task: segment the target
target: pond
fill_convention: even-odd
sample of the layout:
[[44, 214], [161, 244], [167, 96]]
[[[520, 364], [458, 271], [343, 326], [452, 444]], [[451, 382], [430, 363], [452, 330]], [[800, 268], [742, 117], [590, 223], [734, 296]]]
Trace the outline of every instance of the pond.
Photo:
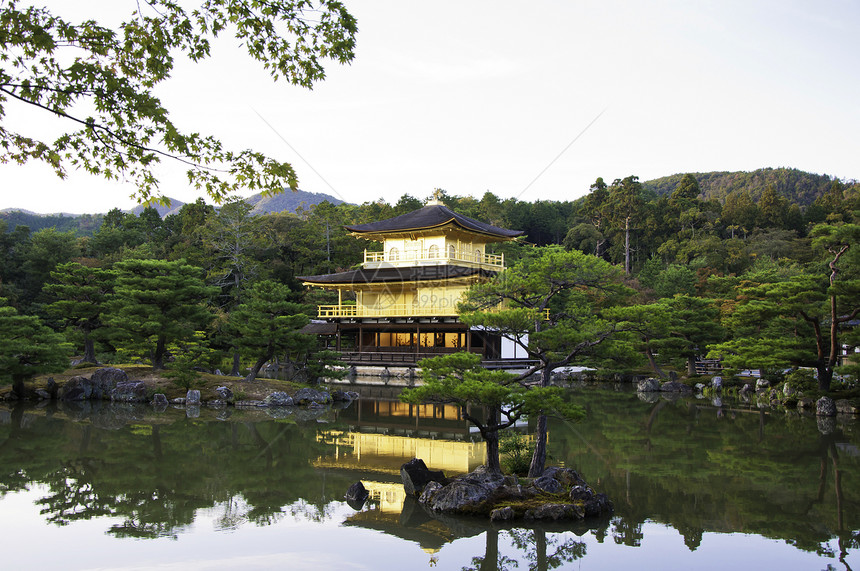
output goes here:
[[[572, 396], [587, 408], [588, 416], [582, 423], [550, 422], [550, 461], [577, 468], [596, 489], [608, 494], [616, 506], [612, 518], [573, 526], [497, 526], [472, 518], [433, 518], [403, 494], [398, 466], [415, 455], [449, 474], [467, 472], [483, 462], [483, 445], [452, 407], [402, 405], [392, 389], [363, 387], [362, 398], [345, 408], [321, 410], [165, 409], [101, 404], [13, 407], [0, 404], [0, 533], [4, 547], [3, 568], [219, 570], [224, 569], [623, 569], [722, 569], [728, 568], [860, 569], [860, 437], [853, 417], [829, 421], [727, 401], [644, 399], [617, 386], [576, 390]], [[359, 479], [371, 490], [371, 500], [358, 511], [342, 500], [348, 486]]]

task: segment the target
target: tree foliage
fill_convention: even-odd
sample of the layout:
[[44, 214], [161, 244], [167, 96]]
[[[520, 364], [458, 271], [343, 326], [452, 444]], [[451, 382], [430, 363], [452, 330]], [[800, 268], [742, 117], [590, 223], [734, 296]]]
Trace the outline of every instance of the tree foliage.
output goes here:
[[236, 342], [241, 351], [255, 359], [245, 380], [253, 381], [264, 364], [270, 360], [277, 354], [288, 354], [292, 352], [303, 354], [310, 350], [314, 341], [311, 336], [302, 334], [298, 331], [310, 320], [304, 312], [306, 308], [298, 303], [291, 301], [292, 293], [287, 286], [268, 280], [255, 283], [250, 291], [248, 300], [239, 306], [231, 315], [233, 326], [238, 335]]
[[116, 285], [102, 318], [116, 333], [118, 343], [142, 352], [148, 356], [153, 368], [160, 369], [164, 367], [168, 344], [191, 338], [195, 332], [206, 328], [212, 320], [212, 315], [205, 304], [214, 292], [214, 288], [205, 286], [200, 269], [189, 265], [182, 260], [172, 262], [159, 260], [129, 259], [115, 265]]
[[69, 365], [68, 357], [71, 352], [71, 345], [65, 342], [62, 336], [54, 332], [35, 316], [21, 315], [13, 308], [7, 305], [5, 298], [0, 298], [0, 381], [12, 382], [13, 394], [23, 398], [25, 382], [40, 374], [64, 371]]
[[[133, 181], [142, 202], [157, 192], [158, 178], [154, 167], [165, 157], [185, 163], [189, 182], [218, 201], [237, 189], [261, 189], [276, 192], [287, 186], [297, 188], [297, 178], [291, 166], [252, 150], [230, 151], [215, 137], [182, 130], [156, 95], [159, 85], [171, 77], [178, 56], [197, 62], [209, 57], [212, 43], [219, 35], [230, 32], [240, 40], [249, 56], [262, 64], [272, 77], [308, 88], [325, 77], [323, 61], [350, 62], [354, 56], [356, 21], [337, 0], [312, 2], [288, 0], [205, 0], [192, 10], [170, 0], [152, 0], [137, 4], [137, 10], [114, 30], [91, 18], [78, 23], [57, 16], [42, 6], [21, 6], [16, 0], [9, 0], [0, 11], [0, 161], [23, 163], [36, 160], [47, 164], [62, 178], [70, 168], [81, 168], [95, 176]], [[10, 128], [6, 117], [22, 107], [38, 109], [62, 125], [63, 133], [52, 141]]]
[[[487, 447], [487, 467], [496, 474], [501, 472], [499, 453], [499, 432], [512, 426], [525, 415], [553, 413], [572, 420], [580, 419], [584, 414], [582, 408], [564, 401], [560, 387], [527, 387], [517, 382], [517, 375], [503, 371], [486, 369], [482, 366], [480, 356], [472, 353], [462, 352], [423, 360], [419, 362], [422, 373], [422, 385], [404, 390], [400, 398], [405, 402], [416, 404], [428, 402], [458, 404], [462, 417], [479, 429]], [[482, 419], [470, 411], [472, 407], [486, 407], [486, 419]]]

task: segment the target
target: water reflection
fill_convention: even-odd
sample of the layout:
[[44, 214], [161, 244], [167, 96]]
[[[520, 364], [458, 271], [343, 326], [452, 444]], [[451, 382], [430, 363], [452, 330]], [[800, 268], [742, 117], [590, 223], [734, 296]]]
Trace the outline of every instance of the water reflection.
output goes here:
[[[798, 414], [746, 408], [737, 403], [687, 400], [642, 400], [632, 393], [588, 389], [574, 395], [588, 409], [588, 419], [579, 425], [557, 422], [550, 424], [551, 460], [578, 468], [594, 486], [614, 499], [615, 517], [575, 527], [499, 527], [482, 520], [434, 516], [403, 495], [398, 466], [417, 455], [435, 469], [463, 473], [483, 462], [483, 445], [456, 413], [445, 407], [412, 407], [399, 403], [391, 391], [364, 398], [345, 409], [201, 409], [192, 417], [183, 409], [97, 403], [52, 403], [39, 407], [0, 408], [0, 507], [17, 492], [40, 489], [33, 510], [52, 526], [67, 527], [89, 520], [103, 523], [103, 530], [112, 538], [184, 538], [200, 532], [194, 526], [205, 513], [217, 531], [231, 533], [298, 522], [304, 526], [336, 526], [336, 534], [373, 532], [416, 545], [438, 561], [453, 547], [473, 540], [468, 557], [458, 559], [457, 569], [554, 569], [581, 558], [595, 559], [608, 549], [632, 548], [646, 554], [655, 523], [680, 532], [685, 552], [694, 557], [712, 535], [739, 533], [779, 541], [793, 549], [848, 568], [859, 547], [860, 445], [854, 420], [838, 417], [828, 427]], [[359, 512], [342, 502], [347, 487], [360, 479], [371, 492], [371, 501]], [[710, 567], [704, 560], [694, 558], [695, 567]]]

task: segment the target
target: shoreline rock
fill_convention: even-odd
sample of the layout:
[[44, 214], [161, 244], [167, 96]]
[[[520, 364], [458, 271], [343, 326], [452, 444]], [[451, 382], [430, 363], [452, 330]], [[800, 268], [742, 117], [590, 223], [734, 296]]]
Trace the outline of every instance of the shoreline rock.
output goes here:
[[521, 483], [518, 478], [490, 472], [483, 466], [470, 473], [451, 479], [447, 483], [434, 480], [425, 481], [419, 493], [412, 479], [412, 472], [419, 469], [424, 474], [429, 471], [422, 460], [414, 459], [400, 468], [405, 490], [410, 495], [419, 494], [418, 503], [432, 514], [477, 515], [488, 517], [493, 521], [508, 521], [516, 519], [559, 521], [565, 520], [576, 521], [591, 517], [600, 517], [612, 513], [614, 506], [605, 494], [595, 493], [575, 470], [568, 468], [548, 467], [539, 478]]

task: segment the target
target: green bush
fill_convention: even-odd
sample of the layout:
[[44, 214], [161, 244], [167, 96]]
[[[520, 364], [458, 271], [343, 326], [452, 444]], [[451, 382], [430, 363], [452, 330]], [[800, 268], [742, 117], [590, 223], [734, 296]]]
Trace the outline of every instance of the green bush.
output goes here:
[[785, 382], [792, 388], [798, 391], [805, 392], [817, 390], [817, 381], [813, 370], [809, 369], [796, 369], [785, 375]]
[[517, 432], [502, 433], [499, 440], [500, 463], [503, 470], [507, 473], [519, 475], [524, 475], [528, 473], [534, 449], [534, 442], [527, 437]]

